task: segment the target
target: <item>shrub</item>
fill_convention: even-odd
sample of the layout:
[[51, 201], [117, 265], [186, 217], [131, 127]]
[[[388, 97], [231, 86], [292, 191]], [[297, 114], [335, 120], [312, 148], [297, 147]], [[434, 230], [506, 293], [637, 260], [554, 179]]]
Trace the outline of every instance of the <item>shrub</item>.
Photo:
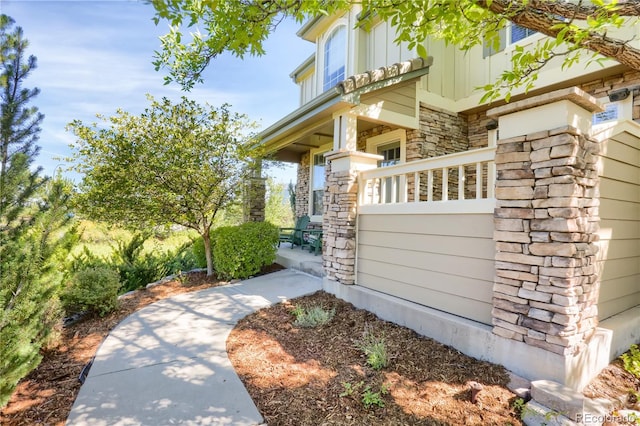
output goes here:
[[169, 270], [161, 258], [149, 255], [137, 259], [132, 263], [123, 263], [117, 266], [121, 284], [119, 292], [121, 294], [138, 289], [167, 275]]
[[364, 332], [363, 337], [357, 344], [357, 347], [365, 354], [368, 365], [375, 370], [379, 370], [388, 366], [389, 360], [386, 344], [384, 336], [378, 337], [372, 332], [371, 328], [367, 327]]
[[151, 254], [142, 255], [144, 243], [152, 235], [148, 232], [134, 234], [129, 242], [119, 241], [113, 246], [114, 250], [110, 264], [117, 269], [119, 273], [121, 286], [119, 292], [120, 294], [140, 288], [165, 276], [168, 272], [168, 258], [163, 256], [158, 256]]
[[293, 312], [293, 313], [296, 318], [293, 325], [300, 327], [315, 327], [326, 324], [335, 316], [335, 308], [328, 310], [324, 309], [322, 306], [313, 306], [309, 308], [296, 307]]
[[279, 231], [277, 227], [267, 222], [248, 222], [238, 226], [217, 228], [213, 233], [212, 239], [214, 266], [218, 275], [225, 279], [246, 278], [259, 272], [262, 267], [272, 264], [275, 260], [279, 235]]
[[64, 291], [62, 297], [63, 306], [68, 314], [86, 311], [103, 316], [117, 308], [117, 301], [118, 291], [120, 287], [119, 275], [117, 271], [106, 266], [96, 266], [77, 271], [72, 277], [69, 285]]
[[73, 256], [70, 263], [70, 272], [74, 273], [79, 271], [85, 269], [102, 266], [109, 266], [109, 261], [98, 256], [97, 256], [85, 246], [80, 254]]
[[629, 352], [625, 353], [620, 356], [623, 362], [624, 369], [628, 372], [634, 375], [635, 377], [640, 378], [640, 349], [637, 344], [633, 344], [630, 348]]
[[[194, 242], [187, 242], [174, 251], [167, 251], [164, 257], [165, 259], [164, 263], [167, 269], [169, 274], [173, 274], [191, 270], [200, 267], [193, 250]], [[205, 261], [205, 268], [206, 266], [206, 259]]]
[[196, 267], [201, 268], [206, 268], [207, 265], [203, 239], [200, 237], [193, 242], [191, 249], [191, 251], [195, 261]]

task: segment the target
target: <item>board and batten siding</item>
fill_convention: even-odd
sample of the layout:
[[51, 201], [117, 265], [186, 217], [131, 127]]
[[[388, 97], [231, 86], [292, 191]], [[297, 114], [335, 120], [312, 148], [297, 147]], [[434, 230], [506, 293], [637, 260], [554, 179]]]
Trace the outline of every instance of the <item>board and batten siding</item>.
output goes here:
[[636, 139], [624, 133], [613, 138], [603, 142], [603, 151], [602, 174], [600, 186], [600, 251], [598, 255], [601, 278], [601, 284], [598, 307], [600, 321], [640, 304], [640, 145]]
[[358, 219], [357, 284], [364, 287], [476, 321], [491, 325], [492, 292], [494, 273], [493, 214], [405, 214], [401, 215], [361, 214]]

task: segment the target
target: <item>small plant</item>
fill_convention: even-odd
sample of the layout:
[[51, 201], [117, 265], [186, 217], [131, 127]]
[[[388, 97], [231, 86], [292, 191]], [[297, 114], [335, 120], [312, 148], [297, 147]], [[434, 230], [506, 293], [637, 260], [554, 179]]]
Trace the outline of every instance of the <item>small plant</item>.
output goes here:
[[364, 385], [364, 381], [360, 381], [360, 382], [354, 385], [349, 382], [342, 382], [342, 385], [345, 390], [338, 396], [343, 397], [352, 396], [355, 392]]
[[118, 272], [113, 269], [106, 266], [96, 266], [77, 271], [72, 277], [69, 285], [62, 294], [62, 302], [64, 307], [68, 314], [76, 313], [84, 311], [96, 313], [101, 316], [103, 316], [115, 310], [118, 302], [117, 297], [120, 285]]
[[521, 419], [525, 412], [526, 403], [524, 399], [522, 398], [517, 398], [512, 402], [512, 407], [514, 411]]
[[321, 306], [314, 306], [307, 308], [295, 307], [292, 314], [297, 318], [294, 322], [294, 326], [308, 328], [320, 326], [329, 323], [335, 315], [335, 308], [327, 309]]
[[373, 392], [370, 386], [365, 387], [362, 396], [362, 402], [367, 409], [376, 406], [381, 408], [385, 406], [385, 403], [382, 396], [388, 394], [388, 388], [383, 384], [379, 392]]
[[365, 354], [367, 364], [375, 370], [381, 370], [389, 365], [389, 357], [384, 336], [376, 336], [370, 327], [366, 327], [362, 339], [357, 343], [357, 347]]
[[632, 374], [637, 378], [640, 378], [640, 350], [637, 344], [633, 344], [628, 352], [621, 355], [620, 357], [623, 362], [623, 366], [626, 371]]

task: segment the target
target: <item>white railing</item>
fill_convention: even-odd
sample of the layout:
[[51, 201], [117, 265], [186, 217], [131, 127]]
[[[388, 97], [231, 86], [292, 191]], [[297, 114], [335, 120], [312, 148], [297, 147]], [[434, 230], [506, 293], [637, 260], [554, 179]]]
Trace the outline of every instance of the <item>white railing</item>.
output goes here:
[[[364, 213], [409, 213], [417, 211], [457, 211], [461, 212], [472, 211], [477, 212], [492, 211], [494, 206], [495, 168], [495, 147], [488, 147], [474, 150], [363, 171], [359, 175], [359, 212]], [[468, 176], [473, 179], [468, 182]]]

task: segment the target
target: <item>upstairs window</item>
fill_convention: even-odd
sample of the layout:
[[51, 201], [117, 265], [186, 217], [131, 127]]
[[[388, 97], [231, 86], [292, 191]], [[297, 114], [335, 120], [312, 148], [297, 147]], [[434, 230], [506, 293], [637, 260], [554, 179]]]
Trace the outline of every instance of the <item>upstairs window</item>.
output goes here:
[[340, 26], [333, 31], [327, 40], [324, 46], [324, 61], [323, 84], [323, 91], [326, 91], [345, 79], [346, 45], [346, 31], [345, 26]]
[[536, 31], [520, 26], [516, 24], [512, 24], [510, 27], [510, 36], [511, 34], [510, 43], [513, 44], [519, 41], [536, 33]]
[[499, 52], [503, 51], [507, 45], [515, 44], [524, 39], [537, 33], [536, 31], [523, 27], [513, 23], [511, 23], [507, 26], [499, 31], [499, 46], [494, 46], [484, 42], [483, 49], [483, 58], [485, 58]]

